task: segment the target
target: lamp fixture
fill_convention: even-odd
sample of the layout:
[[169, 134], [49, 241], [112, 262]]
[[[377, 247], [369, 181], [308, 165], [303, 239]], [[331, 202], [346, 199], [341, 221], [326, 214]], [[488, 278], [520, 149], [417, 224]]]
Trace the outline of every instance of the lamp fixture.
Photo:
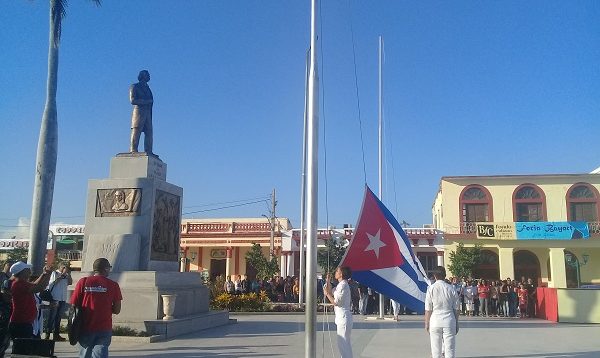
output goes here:
[[582, 258], [583, 260], [582, 265], [584, 265], [588, 263], [589, 259], [589, 254], [582, 254]]

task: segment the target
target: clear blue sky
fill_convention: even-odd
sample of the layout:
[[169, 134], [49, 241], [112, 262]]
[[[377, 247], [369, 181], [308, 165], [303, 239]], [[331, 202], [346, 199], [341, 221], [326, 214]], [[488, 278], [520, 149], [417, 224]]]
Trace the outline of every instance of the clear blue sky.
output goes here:
[[[597, 142], [600, 125], [600, 1], [416, 2], [415, 1], [325, 1], [321, 8], [321, 117], [327, 128], [321, 127], [319, 225], [355, 224], [362, 200], [364, 180], [353, 61], [353, 32], [368, 184], [377, 192], [377, 36], [385, 38], [385, 116], [388, 123], [384, 201], [399, 218], [417, 226], [431, 222], [431, 205], [442, 175], [581, 173], [600, 167]], [[184, 212], [227, 206], [223, 203], [268, 196], [273, 187], [278, 191], [277, 215], [291, 218], [293, 226], [299, 226], [299, 212], [305, 55], [309, 40], [309, 1], [127, 1], [105, 0], [100, 8], [87, 1], [71, 1], [64, 24], [60, 53], [58, 98], [59, 152], [52, 222], [84, 223], [87, 179], [108, 177], [110, 157], [128, 150], [131, 108], [127, 91], [141, 69], [149, 69], [154, 97], [155, 152], [168, 164], [168, 180], [184, 188]], [[0, 239], [20, 217], [30, 217], [36, 148], [45, 96], [47, 65], [48, 1], [3, 1], [0, 17], [0, 132], [3, 138], [0, 148]], [[244, 217], [268, 214], [267, 205], [262, 203], [194, 214], [185, 217]], [[324, 175], [323, 140], [327, 148], [327, 182]], [[325, 183], [328, 188], [328, 211], [325, 207]]]

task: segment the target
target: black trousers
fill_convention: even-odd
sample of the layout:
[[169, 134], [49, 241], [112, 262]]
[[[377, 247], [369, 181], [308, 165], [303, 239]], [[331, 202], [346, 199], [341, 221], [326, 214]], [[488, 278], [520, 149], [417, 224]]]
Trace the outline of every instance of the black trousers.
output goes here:
[[24, 323], [15, 323], [11, 322], [10, 324], [9, 322], [9, 331], [11, 338], [11, 339], [20, 338], [33, 338], [33, 326], [32, 324]]

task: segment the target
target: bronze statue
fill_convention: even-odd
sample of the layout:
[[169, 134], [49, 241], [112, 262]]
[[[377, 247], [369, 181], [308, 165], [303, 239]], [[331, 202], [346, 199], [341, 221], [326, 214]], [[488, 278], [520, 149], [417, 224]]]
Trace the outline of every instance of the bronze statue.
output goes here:
[[153, 98], [152, 93], [147, 83], [150, 79], [150, 73], [146, 70], [139, 71], [138, 82], [130, 86], [130, 100], [133, 107], [131, 126], [131, 131], [130, 152], [138, 152], [138, 145], [141, 133], [144, 132], [144, 151], [149, 154], [152, 154], [153, 137], [152, 120], [152, 114]]

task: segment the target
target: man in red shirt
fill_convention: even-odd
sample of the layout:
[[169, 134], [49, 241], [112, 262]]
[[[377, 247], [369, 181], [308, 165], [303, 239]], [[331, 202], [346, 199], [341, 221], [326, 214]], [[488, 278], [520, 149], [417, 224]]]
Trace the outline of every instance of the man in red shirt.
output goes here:
[[111, 342], [112, 332], [112, 314], [120, 314], [122, 297], [119, 284], [107, 278], [112, 267], [106, 258], [99, 258], [93, 262], [94, 275], [80, 279], [77, 283], [71, 298], [71, 304], [81, 306], [83, 315], [83, 323], [82, 334], [79, 341], [80, 347], [79, 355], [83, 358], [93, 357], [98, 358], [108, 357], [108, 348]]
[[38, 314], [34, 294], [43, 291], [48, 284], [52, 268], [45, 266], [43, 274], [39, 276], [35, 282], [29, 282], [32, 273], [31, 266], [19, 260], [9, 268], [12, 275], [10, 286], [10, 290], [12, 298], [12, 312], [10, 317], [9, 330], [12, 339], [19, 338], [33, 338], [33, 324], [36, 319]]

